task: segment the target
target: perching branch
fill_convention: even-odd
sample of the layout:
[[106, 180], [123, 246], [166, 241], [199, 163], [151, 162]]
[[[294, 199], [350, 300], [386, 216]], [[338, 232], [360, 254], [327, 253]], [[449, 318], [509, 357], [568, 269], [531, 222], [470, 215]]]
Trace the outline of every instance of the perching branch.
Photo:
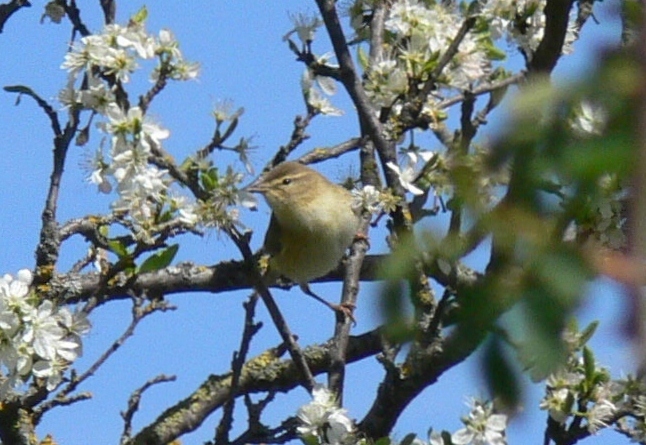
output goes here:
[[[358, 234], [351, 248], [351, 253], [346, 262], [347, 266], [345, 272], [342, 291], [341, 304], [351, 307], [355, 307], [359, 290], [360, 268], [369, 246], [367, 237], [371, 214], [364, 212]], [[337, 395], [338, 404], [342, 405], [346, 358], [346, 354], [352, 322], [348, 317], [337, 315], [335, 326], [334, 339], [330, 352], [330, 369], [328, 377], [328, 388]]]

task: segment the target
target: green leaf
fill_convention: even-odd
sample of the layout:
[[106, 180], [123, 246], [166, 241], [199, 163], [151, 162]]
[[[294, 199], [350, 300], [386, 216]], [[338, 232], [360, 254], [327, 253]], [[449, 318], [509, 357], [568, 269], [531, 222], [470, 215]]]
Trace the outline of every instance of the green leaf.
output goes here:
[[590, 389], [594, 381], [595, 377], [595, 368], [596, 368], [594, 355], [591, 349], [586, 346], [583, 350], [583, 362], [585, 377], [585, 379], [589, 386]]
[[386, 436], [381, 438], [380, 438], [376, 441], [375, 441], [374, 445], [391, 445], [391, 441], [390, 437]]
[[507, 53], [494, 45], [493, 42], [487, 42], [484, 48], [487, 56], [492, 60], [500, 61], [506, 59]]
[[143, 24], [146, 20], [148, 16], [147, 6], [143, 5], [136, 14], [132, 16], [130, 20], [135, 23], [138, 24]]
[[214, 167], [204, 172], [201, 176], [202, 185], [206, 191], [212, 191], [218, 187], [219, 181], [218, 169]]
[[522, 393], [522, 388], [519, 382], [518, 373], [504, 350], [504, 345], [500, 340], [499, 336], [495, 335], [491, 337], [487, 344], [483, 358], [483, 367], [487, 385], [491, 393], [498, 400], [503, 404], [506, 409], [513, 410], [519, 406]]
[[231, 123], [227, 128], [224, 134], [221, 138], [222, 143], [223, 142], [227, 140], [233, 133], [236, 129], [238, 125], [238, 121], [239, 121], [238, 117], [236, 117], [232, 119]]
[[291, 51], [295, 53], [295, 54], [299, 54], [300, 52], [300, 51], [298, 47], [292, 40], [293, 39], [288, 39], [288, 45]]
[[113, 239], [115, 240], [108, 240], [108, 245], [111, 251], [116, 254], [119, 258], [123, 258], [128, 256], [129, 254], [128, 250], [124, 243], [119, 240]]
[[319, 445], [319, 442], [316, 436], [312, 435], [307, 435], [309, 436], [301, 436], [301, 441], [302, 441], [304, 445]]
[[103, 225], [98, 228], [98, 230], [99, 234], [107, 238], [109, 233], [109, 226], [105, 225]]
[[447, 431], [442, 431], [441, 436], [445, 445], [451, 445], [453, 444], [452, 440], [451, 433]]
[[359, 45], [357, 49], [357, 57], [360, 64], [363, 70], [367, 70], [367, 69], [369, 65], [369, 57], [368, 55], [363, 48]]
[[581, 347], [585, 345], [591, 338], [594, 334], [596, 330], [599, 325], [599, 321], [598, 320], [591, 322], [580, 334], [579, 347]]
[[138, 273], [144, 273], [156, 271], [168, 266], [173, 260], [179, 248], [179, 244], [174, 244], [163, 250], [155, 253], [145, 260], [138, 269]]
[[404, 437], [400, 443], [400, 445], [411, 445], [417, 437], [415, 433], [409, 433]]

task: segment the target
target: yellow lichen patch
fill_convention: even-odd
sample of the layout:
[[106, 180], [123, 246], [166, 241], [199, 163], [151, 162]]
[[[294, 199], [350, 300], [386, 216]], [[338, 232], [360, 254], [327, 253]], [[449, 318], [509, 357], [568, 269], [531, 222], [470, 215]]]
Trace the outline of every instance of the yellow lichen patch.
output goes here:
[[40, 445], [56, 445], [58, 444], [53, 438], [51, 434], [47, 434], [44, 439], [40, 442]]

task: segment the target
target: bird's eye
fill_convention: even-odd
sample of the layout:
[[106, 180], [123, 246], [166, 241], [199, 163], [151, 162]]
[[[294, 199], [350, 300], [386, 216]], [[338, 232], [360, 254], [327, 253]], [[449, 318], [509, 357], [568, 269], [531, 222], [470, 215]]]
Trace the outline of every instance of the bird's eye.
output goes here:
[[290, 178], [286, 178], [282, 180], [282, 184], [285, 185], [289, 185], [292, 181], [292, 179]]

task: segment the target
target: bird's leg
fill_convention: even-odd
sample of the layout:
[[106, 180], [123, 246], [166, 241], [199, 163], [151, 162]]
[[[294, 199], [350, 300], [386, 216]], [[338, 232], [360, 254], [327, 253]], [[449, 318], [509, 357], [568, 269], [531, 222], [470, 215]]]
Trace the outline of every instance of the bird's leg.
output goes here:
[[369, 238], [367, 234], [361, 232], [357, 232], [354, 237], [353, 242], [356, 241], [365, 241], [368, 245], [369, 248], [370, 246], [370, 242]]
[[304, 283], [299, 285], [302, 291], [307, 295], [313, 298], [322, 303], [334, 311], [338, 314], [341, 314], [348, 318], [356, 325], [356, 321], [353, 315], [353, 312], [355, 308], [355, 305], [347, 303], [339, 304], [330, 303], [330, 302], [319, 296], [311, 290], [308, 284]]

